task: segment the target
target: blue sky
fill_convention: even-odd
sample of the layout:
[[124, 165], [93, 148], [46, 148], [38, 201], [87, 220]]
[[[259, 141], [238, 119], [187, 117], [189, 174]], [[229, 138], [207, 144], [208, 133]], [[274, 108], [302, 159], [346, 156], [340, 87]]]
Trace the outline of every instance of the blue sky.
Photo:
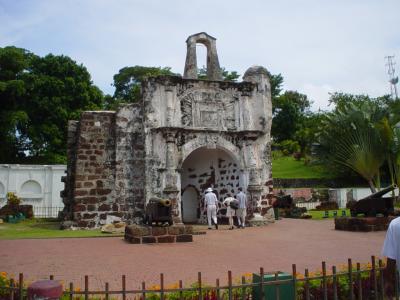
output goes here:
[[[285, 79], [284, 88], [306, 93], [313, 102], [313, 109], [327, 109], [329, 93], [337, 91], [367, 94], [377, 96], [389, 93], [388, 77], [384, 57], [388, 55], [396, 55], [395, 60], [400, 64], [400, 0], [357, 1], [349, 0], [258, 1], [254, 0], [241, 1], [227, 0], [177, 1], [77, 0], [0, 0], [0, 47], [13, 45], [27, 49], [39, 55], [51, 53], [67, 55], [87, 67], [95, 84], [106, 93], [113, 93], [112, 78], [122, 67], [135, 65], [156, 66], [170, 66], [176, 72], [183, 73], [186, 51], [185, 39], [191, 34], [204, 31], [217, 38], [217, 46], [220, 64], [229, 70], [235, 70], [242, 74], [252, 65], [263, 65], [274, 74], [281, 73]], [[199, 46], [199, 66], [205, 63], [205, 50]]]

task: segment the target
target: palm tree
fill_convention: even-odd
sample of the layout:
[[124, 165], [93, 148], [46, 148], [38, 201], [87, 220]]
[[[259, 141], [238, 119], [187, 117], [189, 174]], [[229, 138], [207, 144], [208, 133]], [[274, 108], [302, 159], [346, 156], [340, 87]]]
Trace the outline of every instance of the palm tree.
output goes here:
[[328, 151], [328, 158], [332, 160], [336, 163], [350, 168], [364, 178], [368, 183], [372, 192], [376, 192], [376, 187], [380, 185], [380, 169], [385, 160], [384, 150], [381, 146], [379, 131], [374, 124], [374, 119], [379, 117], [380, 113], [375, 108], [377, 107], [368, 102], [356, 105], [352, 103], [347, 104], [339, 108], [327, 116], [324, 123], [325, 129], [321, 137], [321, 143]]

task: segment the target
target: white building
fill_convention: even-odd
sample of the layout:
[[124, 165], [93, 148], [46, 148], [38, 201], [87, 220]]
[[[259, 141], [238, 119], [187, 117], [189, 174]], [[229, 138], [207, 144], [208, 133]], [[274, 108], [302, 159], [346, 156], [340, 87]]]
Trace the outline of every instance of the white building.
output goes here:
[[60, 178], [65, 175], [66, 165], [29, 165], [7, 164], [0, 164], [0, 207], [4, 206], [7, 202], [6, 195], [9, 192], [13, 192], [22, 199], [22, 204], [28, 204], [33, 206], [34, 210], [35, 217], [57, 217], [58, 211], [64, 207], [60, 193], [64, 188], [64, 184]]

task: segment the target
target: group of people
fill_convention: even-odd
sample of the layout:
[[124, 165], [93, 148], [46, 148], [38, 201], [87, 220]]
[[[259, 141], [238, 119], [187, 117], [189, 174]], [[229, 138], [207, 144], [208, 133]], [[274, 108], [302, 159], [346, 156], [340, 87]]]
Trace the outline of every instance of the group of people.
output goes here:
[[[245, 224], [247, 211], [247, 198], [242, 188], [238, 188], [239, 192], [235, 197], [231, 197], [229, 194], [228, 197], [224, 199], [223, 203], [226, 208], [226, 215], [229, 219], [229, 228], [230, 230], [234, 229], [234, 224], [233, 217], [236, 216], [239, 228], [245, 228]], [[215, 193], [214, 193], [212, 188], [208, 188], [206, 191], [204, 203], [207, 213], [208, 225], [208, 229], [212, 229], [212, 221], [213, 221], [215, 228], [218, 229], [217, 213], [219, 209], [219, 202]]]

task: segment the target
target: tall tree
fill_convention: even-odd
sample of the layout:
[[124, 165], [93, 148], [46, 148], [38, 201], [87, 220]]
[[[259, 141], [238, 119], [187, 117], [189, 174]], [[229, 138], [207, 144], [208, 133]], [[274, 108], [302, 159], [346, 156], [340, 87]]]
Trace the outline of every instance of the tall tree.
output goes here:
[[284, 140], [291, 140], [295, 139], [295, 135], [297, 131], [301, 128], [306, 114], [309, 110], [311, 104], [306, 95], [299, 93], [295, 91], [287, 91], [273, 99], [273, 116], [271, 133], [273, 137], [275, 142], [280, 142]]
[[7, 154], [0, 157], [1, 162], [21, 162], [64, 163], [66, 155], [67, 124], [68, 120], [78, 118], [81, 111], [95, 109], [100, 109], [103, 105], [103, 96], [101, 91], [92, 84], [90, 75], [83, 65], [79, 65], [69, 57], [63, 56], [48, 55], [44, 57], [40, 57], [31, 53], [24, 49], [12, 47], [0, 48], [0, 98], [2, 105], [0, 113], [0, 123], [9, 125], [0, 128], [0, 137], [5, 136], [8, 144], [0, 143], [0, 153]]
[[115, 91], [113, 97], [115, 102], [119, 102], [132, 103], [137, 102], [140, 98], [140, 86], [142, 81], [147, 78], [152, 76], [165, 75], [177, 75], [171, 71], [171, 68], [167, 67], [162, 68], [160, 67], [153, 67], [135, 66], [133, 67], [125, 67], [119, 70], [119, 72], [113, 76], [114, 82]]

